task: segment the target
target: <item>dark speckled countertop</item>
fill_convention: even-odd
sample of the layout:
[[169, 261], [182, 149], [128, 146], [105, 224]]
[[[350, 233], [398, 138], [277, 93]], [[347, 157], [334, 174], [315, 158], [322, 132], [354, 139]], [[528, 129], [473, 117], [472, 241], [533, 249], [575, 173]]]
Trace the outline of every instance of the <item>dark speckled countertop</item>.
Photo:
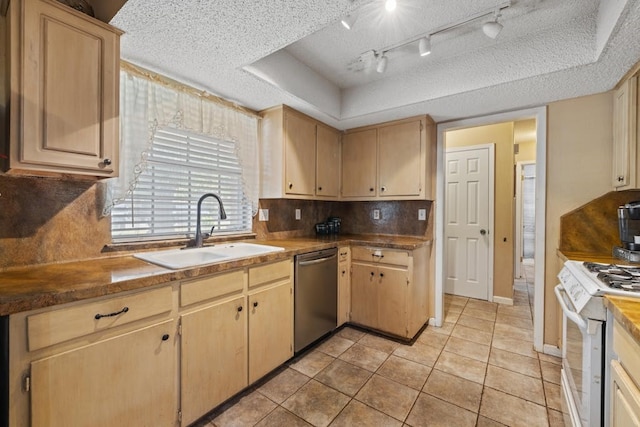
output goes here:
[[247, 266], [260, 263], [285, 259], [302, 253], [334, 247], [338, 245], [373, 246], [380, 247], [411, 250], [432, 244], [430, 239], [406, 236], [370, 235], [340, 235], [340, 236], [321, 238], [299, 238], [268, 240], [246, 240], [253, 243], [282, 247], [285, 251], [209, 265], [177, 270], [170, 270], [138, 259], [129, 254], [79, 261], [51, 264], [29, 266], [0, 271], [0, 316], [61, 304], [148, 287], [160, 284]]

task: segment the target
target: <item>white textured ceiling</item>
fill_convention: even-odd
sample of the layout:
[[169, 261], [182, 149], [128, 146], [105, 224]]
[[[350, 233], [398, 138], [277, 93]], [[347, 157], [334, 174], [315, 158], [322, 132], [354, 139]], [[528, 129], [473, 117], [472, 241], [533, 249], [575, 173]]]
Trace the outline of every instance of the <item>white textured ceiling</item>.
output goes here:
[[[513, 0], [500, 19], [505, 28], [495, 40], [485, 37], [480, 27], [490, 16], [432, 36], [432, 55], [420, 58], [415, 43], [390, 51], [387, 70], [383, 75], [357, 61], [361, 54], [403, 42], [492, 8], [504, 0], [397, 0], [398, 7], [391, 15], [384, 10], [384, 0], [275, 0], [265, 1], [219, 0], [212, 2], [197, 0], [129, 0], [110, 22], [125, 31], [121, 44], [124, 59], [257, 110], [285, 103], [340, 129], [420, 114], [430, 114], [437, 122], [541, 105], [557, 100], [610, 90], [640, 58], [640, 2], [635, 0]], [[350, 13], [358, 18], [349, 32], [341, 26], [340, 19]]]

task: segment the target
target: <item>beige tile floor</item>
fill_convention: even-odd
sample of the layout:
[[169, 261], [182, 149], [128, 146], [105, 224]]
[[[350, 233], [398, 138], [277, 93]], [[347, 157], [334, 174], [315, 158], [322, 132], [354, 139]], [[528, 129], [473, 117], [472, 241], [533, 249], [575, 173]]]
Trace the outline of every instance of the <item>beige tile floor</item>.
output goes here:
[[509, 306], [449, 295], [445, 296], [445, 322], [442, 328], [427, 327], [411, 346], [351, 327], [345, 327], [307, 352], [297, 357], [266, 380], [219, 408], [198, 423], [197, 427], [258, 426], [498, 426], [563, 426], [560, 408], [560, 359], [534, 352], [532, 345], [532, 304], [533, 280], [531, 267], [525, 269], [525, 279], [517, 280], [515, 284], [514, 306]]

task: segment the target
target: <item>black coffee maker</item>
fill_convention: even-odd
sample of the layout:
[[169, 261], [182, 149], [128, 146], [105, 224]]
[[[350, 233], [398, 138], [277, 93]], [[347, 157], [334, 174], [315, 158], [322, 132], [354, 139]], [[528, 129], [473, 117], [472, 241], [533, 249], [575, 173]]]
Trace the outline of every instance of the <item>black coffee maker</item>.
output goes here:
[[618, 216], [620, 240], [623, 248], [632, 251], [640, 251], [640, 201], [633, 201], [618, 207]]

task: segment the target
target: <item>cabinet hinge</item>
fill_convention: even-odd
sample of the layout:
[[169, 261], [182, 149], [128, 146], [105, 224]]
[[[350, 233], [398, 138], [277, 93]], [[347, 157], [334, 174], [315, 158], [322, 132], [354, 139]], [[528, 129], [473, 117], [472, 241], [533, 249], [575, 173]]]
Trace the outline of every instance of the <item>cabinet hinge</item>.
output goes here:
[[424, 123], [420, 122], [420, 130], [421, 132], [424, 128], [423, 124]]
[[27, 375], [24, 377], [23, 386], [25, 392], [30, 392], [30, 377], [31, 376]]
[[178, 331], [177, 331], [179, 336], [183, 335], [182, 334], [182, 326], [181, 319], [178, 324]]
[[178, 422], [181, 422], [182, 420], [182, 412], [180, 411], [178, 411]]

